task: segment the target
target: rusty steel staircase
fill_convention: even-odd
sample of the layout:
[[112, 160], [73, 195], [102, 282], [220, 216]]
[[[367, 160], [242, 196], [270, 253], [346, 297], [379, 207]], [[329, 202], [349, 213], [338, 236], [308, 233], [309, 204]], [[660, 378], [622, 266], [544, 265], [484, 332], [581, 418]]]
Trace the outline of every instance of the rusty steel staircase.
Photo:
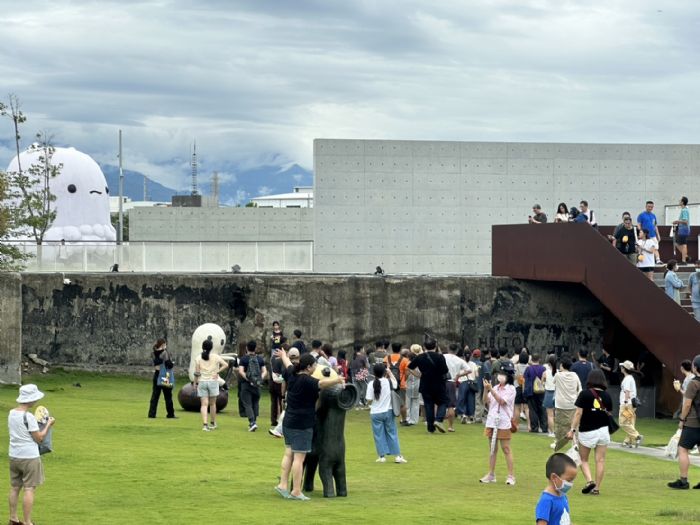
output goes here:
[[492, 275], [528, 280], [581, 283], [666, 367], [667, 373], [676, 374], [683, 359], [691, 359], [700, 352], [700, 323], [682, 307], [669, 298], [659, 286], [647, 278], [613, 247], [609, 241], [587, 224], [561, 223], [537, 225], [493, 225], [492, 230]]

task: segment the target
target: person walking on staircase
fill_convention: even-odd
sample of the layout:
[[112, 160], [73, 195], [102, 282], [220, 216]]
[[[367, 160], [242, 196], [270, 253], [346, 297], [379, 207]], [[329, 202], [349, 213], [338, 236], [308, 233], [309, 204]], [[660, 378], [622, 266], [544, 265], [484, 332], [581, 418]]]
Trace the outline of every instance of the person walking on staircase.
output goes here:
[[637, 221], [637, 225], [640, 230], [647, 230], [645, 238], [649, 239], [653, 239], [656, 241], [656, 245], [654, 249], [654, 259], [656, 264], [663, 264], [660, 258], [658, 250], [659, 246], [658, 242], [661, 237], [658, 228], [658, 222], [656, 216], [653, 212], [654, 208], [654, 201], [647, 201], [645, 207], [645, 211], [639, 214]]
[[636, 409], [639, 405], [635, 380], [632, 374], [636, 371], [632, 362], [627, 360], [620, 364], [620, 369], [624, 376], [621, 384], [620, 393], [619, 424], [622, 430], [627, 434], [622, 444], [623, 447], [636, 448], [641, 444], [643, 437], [635, 428], [636, 420]]
[[[637, 266], [653, 283], [654, 277], [654, 268], [655, 270], [654, 256], [658, 249], [658, 243], [656, 238], [649, 238], [650, 232], [649, 230], [645, 228], [640, 232], [637, 244], [639, 252]], [[661, 264], [658, 261], [657, 264]]]
[[677, 274], [678, 265], [676, 260], [672, 259], [668, 261], [666, 266], [667, 268], [664, 277], [665, 293], [678, 304], [681, 304], [680, 290], [684, 288], [684, 284]]
[[691, 303], [694, 315], [696, 320], [700, 321], [700, 259], [695, 261], [695, 272], [691, 274], [688, 280], [688, 290], [690, 294]]

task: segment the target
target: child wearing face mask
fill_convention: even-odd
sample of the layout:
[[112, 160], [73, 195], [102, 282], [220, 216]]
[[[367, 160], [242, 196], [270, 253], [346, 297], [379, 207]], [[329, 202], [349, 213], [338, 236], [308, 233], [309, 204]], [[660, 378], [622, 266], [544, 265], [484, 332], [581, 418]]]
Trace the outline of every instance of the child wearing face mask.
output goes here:
[[575, 463], [567, 454], [555, 453], [548, 460], [546, 464], [546, 474], [548, 481], [548, 485], [544, 490], [536, 507], [536, 525], [571, 525], [570, 509], [566, 494], [570, 491], [577, 474], [577, 468]]

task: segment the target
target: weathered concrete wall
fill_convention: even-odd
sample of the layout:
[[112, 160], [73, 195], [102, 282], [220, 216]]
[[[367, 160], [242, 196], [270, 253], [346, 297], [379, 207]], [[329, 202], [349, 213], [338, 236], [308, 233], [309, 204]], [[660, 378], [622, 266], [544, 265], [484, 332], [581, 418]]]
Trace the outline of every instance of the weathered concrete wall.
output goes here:
[[71, 285], [63, 285], [62, 275], [24, 274], [22, 291], [24, 353], [35, 352], [53, 362], [92, 368], [108, 365], [127, 366], [147, 364], [154, 339], [165, 336], [180, 365], [189, 363], [190, 337], [196, 326], [209, 321], [223, 326], [230, 341], [245, 341], [252, 338], [267, 342], [272, 321], [279, 319], [287, 336], [296, 328], [303, 330], [306, 341], [316, 338], [335, 343], [336, 348], [348, 348], [355, 338], [368, 343], [386, 335], [403, 342], [421, 342], [425, 330], [435, 334], [441, 343], [464, 342], [473, 346], [519, 349], [523, 344], [540, 351], [553, 345], [574, 350], [582, 346], [599, 348], [602, 340], [602, 305], [580, 286], [525, 283], [503, 278], [469, 277], [417, 277], [381, 278], [370, 276], [278, 275], [154, 275], [150, 274], [71, 274]]
[[21, 379], [22, 329], [21, 275], [17, 274], [0, 273], [0, 383], [7, 384], [19, 384]]

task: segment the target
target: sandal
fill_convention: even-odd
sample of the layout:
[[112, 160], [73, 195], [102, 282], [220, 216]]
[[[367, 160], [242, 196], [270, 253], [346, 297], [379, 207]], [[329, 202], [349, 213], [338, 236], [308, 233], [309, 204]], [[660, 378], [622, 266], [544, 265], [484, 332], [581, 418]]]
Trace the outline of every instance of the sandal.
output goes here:
[[595, 490], [596, 490], [596, 484], [594, 481], [590, 481], [583, 487], [582, 491], [581, 489], [582, 494], [588, 494]]

